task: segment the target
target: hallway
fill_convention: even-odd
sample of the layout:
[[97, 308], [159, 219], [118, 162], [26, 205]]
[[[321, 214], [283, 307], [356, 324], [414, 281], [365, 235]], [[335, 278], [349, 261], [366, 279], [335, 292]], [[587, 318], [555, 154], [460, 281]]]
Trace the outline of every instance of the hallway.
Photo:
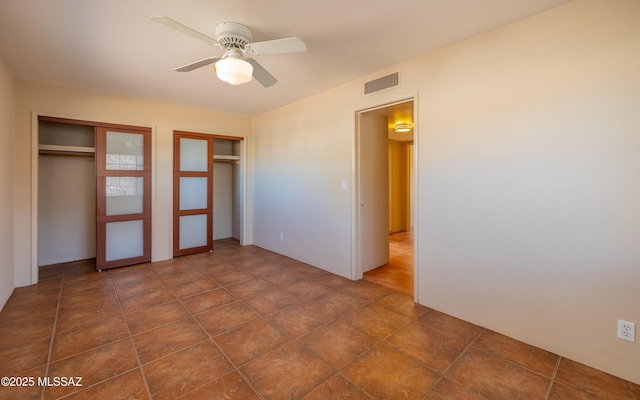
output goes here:
[[393, 233], [389, 235], [389, 263], [385, 265], [369, 271], [365, 272], [363, 279], [401, 292], [406, 294], [413, 295], [414, 289], [414, 266], [413, 231], [408, 232], [403, 232]]

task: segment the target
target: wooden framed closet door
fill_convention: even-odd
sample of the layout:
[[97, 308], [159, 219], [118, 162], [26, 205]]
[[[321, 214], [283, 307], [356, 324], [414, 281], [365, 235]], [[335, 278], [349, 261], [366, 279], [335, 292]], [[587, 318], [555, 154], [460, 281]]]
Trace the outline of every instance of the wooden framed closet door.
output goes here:
[[173, 257], [177, 256], [212, 250], [213, 242], [213, 145], [214, 137], [209, 135], [175, 131], [174, 136], [173, 223]]
[[115, 128], [109, 127], [96, 127], [96, 268], [100, 270], [151, 261], [151, 131], [146, 129]]

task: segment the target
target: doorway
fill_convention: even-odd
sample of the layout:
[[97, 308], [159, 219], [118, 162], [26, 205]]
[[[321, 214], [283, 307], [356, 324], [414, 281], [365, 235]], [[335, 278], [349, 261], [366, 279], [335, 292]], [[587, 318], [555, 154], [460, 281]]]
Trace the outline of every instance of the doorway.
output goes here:
[[363, 279], [415, 296], [414, 209], [414, 168], [415, 150], [413, 130], [415, 124], [413, 99], [410, 99], [358, 112], [357, 149], [357, 219], [356, 223], [357, 237], [357, 258], [356, 265]]

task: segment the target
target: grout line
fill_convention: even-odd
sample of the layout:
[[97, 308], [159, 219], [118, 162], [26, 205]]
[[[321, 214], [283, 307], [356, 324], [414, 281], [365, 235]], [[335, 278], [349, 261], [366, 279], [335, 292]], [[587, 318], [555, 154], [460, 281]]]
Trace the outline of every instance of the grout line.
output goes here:
[[[116, 298], [119, 308], [121, 312], [121, 316], [126, 326], [128, 334], [128, 338], [131, 345], [138, 364], [138, 368], [149, 397], [149, 399], [153, 399], [151, 391], [144, 372], [142, 367], [142, 363], [137, 350], [134, 343], [133, 336], [126, 319], [125, 314], [121, 300], [114, 282], [112, 274], [108, 270], [109, 274], [109, 279], [111, 280], [111, 284], [116, 294]], [[148, 262], [144, 264], [147, 264], [150, 268], [150, 264]], [[113, 379], [114, 377], [108, 378]], [[117, 376], [124, 375], [122, 374]]]
[[[64, 279], [66, 272], [63, 268], [62, 278], [61, 276], [57, 305], [55, 315], [54, 322], [52, 330], [50, 343], [46, 365], [45, 373], [45, 377], [47, 377], [49, 373], [50, 366], [52, 355], [52, 351], [55, 338], [56, 331], [60, 309], [61, 302], [62, 292], [64, 285]], [[40, 399], [43, 400], [46, 388], [43, 386]]]
[[554, 383], [555, 383], [555, 379], [559, 368], [562, 357], [558, 356], [556, 362], [554, 369], [545, 394], [544, 400], [548, 400]]

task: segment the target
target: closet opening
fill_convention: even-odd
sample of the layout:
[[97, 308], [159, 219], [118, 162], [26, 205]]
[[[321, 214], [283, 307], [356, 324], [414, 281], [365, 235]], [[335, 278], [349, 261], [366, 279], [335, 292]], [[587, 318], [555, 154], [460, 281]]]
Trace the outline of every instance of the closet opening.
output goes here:
[[37, 198], [32, 213], [34, 217], [34, 260], [32, 265], [36, 278], [39, 267], [86, 260], [98, 270], [136, 264], [151, 260], [151, 128], [100, 123], [43, 116], [38, 116], [34, 139], [37, 143], [38, 156], [34, 160], [34, 194]]

